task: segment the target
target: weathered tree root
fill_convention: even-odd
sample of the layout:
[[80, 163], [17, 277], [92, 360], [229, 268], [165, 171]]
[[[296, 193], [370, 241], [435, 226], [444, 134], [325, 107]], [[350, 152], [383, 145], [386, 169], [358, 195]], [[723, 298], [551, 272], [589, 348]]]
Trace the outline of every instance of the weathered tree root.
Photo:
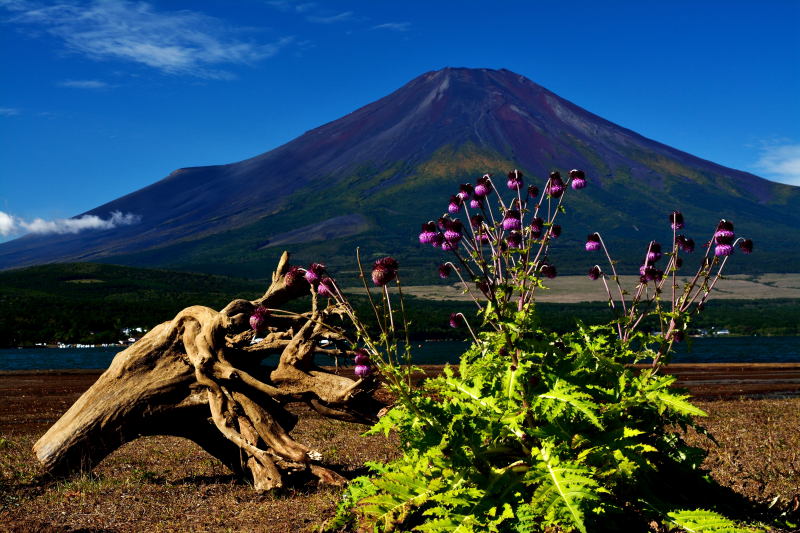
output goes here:
[[[382, 406], [370, 396], [377, 383], [371, 379], [354, 381], [315, 366], [314, 353], [342, 354], [337, 350], [319, 348], [320, 339], [341, 340], [341, 332], [325, 324], [327, 318], [338, 312], [335, 305], [319, 311], [314, 294], [311, 312], [291, 317], [271, 315], [267, 318], [268, 334], [254, 345], [248, 319], [259, 305], [274, 309], [307, 292], [285, 285], [289, 254], [284, 253], [265, 295], [254, 301], [234, 300], [219, 312], [200, 306], [187, 307], [171, 321], [159, 325], [114, 358], [109, 368], [34, 445], [34, 452], [47, 471], [58, 476], [88, 470], [120, 446], [143, 435], [173, 435], [191, 439], [238, 474], [249, 477], [258, 491], [282, 487], [282, 474], [288, 469], [306, 469], [324, 483], [342, 484], [344, 478], [319, 464], [318, 457], [289, 435], [297, 419], [284, 407], [290, 402], [304, 402], [324, 416], [361, 423], [371, 423]], [[279, 352], [278, 365], [272, 371], [260, 365], [263, 358]]]

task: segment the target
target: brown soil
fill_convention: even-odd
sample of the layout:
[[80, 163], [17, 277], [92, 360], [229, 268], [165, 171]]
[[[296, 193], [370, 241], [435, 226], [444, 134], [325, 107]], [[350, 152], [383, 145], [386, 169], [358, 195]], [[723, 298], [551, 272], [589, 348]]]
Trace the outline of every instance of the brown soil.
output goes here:
[[[61, 481], [42, 478], [30, 447], [99, 375], [100, 371], [0, 372], [0, 531], [244, 531], [291, 532], [316, 530], [321, 522], [333, 514], [342, 489], [312, 486], [309, 479], [293, 479], [291, 486], [279, 494], [259, 495], [249, 486], [236, 480], [225, 467], [188, 440], [168, 437], [145, 437], [132, 442], [105, 459], [92, 474]], [[711, 451], [706, 465], [721, 483], [758, 502], [775, 502], [776, 508], [796, 511], [800, 505], [800, 376], [800, 365], [675, 365], [670, 369], [698, 398], [697, 405], [711, 415], [703, 422], [721, 444], [717, 447], [693, 433], [687, 438]], [[385, 461], [397, 455], [397, 442], [380, 436], [361, 437], [364, 427], [323, 418], [312, 411], [304, 409], [294, 435], [320, 452], [333, 467], [348, 478], [364, 472], [363, 463], [369, 460]], [[439, 368], [427, 367], [429, 374]]]

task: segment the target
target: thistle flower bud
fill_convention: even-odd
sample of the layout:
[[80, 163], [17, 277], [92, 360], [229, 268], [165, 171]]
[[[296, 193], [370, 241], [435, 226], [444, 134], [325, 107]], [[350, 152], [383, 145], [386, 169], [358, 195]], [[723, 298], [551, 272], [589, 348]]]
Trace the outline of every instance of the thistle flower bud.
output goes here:
[[448, 213], [454, 214], [459, 212], [463, 204], [463, 200], [457, 195], [453, 195], [450, 199], [448, 206]]
[[649, 263], [653, 263], [659, 260], [662, 256], [660, 243], [655, 241], [651, 241], [648, 247], [646, 262]]
[[715, 256], [722, 257], [731, 255], [733, 252], [733, 246], [730, 244], [716, 244], [714, 252]]
[[535, 217], [531, 220], [530, 225], [532, 233], [539, 234], [534, 236], [537, 238], [541, 235], [542, 229], [544, 222], [541, 217]]
[[557, 275], [557, 271], [554, 265], [547, 263], [543, 263], [540, 268], [540, 273], [549, 279], [554, 279]]
[[330, 277], [326, 276], [319, 281], [319, 285], [317, 287], [317, 294], [321, 296], [333, 297], [335, 294], [335, 288], [333, 280]]
[[269, 311], [266, 307], [262, 306], [258, 306], [254, 311], [249, 320], [249, 323], [252, 329], [257, 332], [262, 331], [265, 325], [266, 319], [269, 315]]
[[516, 231], [511, 231], [507, 237], [507, 242], [509, 247], [517, 249], [522, 247], [522, 235], [519, 231], [515, 230]]
[[596, 232], [588, 235], [586, 240], [585, 247], [586, 251], [598, 251], [601, 247], [601, 242], [600, 235]]
[[439, 265], [438, 269], [439, 277], [443, 279], [445, 279], [449, 277], [452, 273], [452, 268], [450, 264], [449, 263], [445, 263], [440, 265]]
[[690, 253], [694, 251], [695, 247], [695, 243], [693, 239], [685, 237], [684, 235], [677, 235], [676, 238], [676, 242], [679, 248], [685, 252]]
[[453, 241], [445, 239], [442, 243], [441, 247], [443, 251], [452, 251], [457, 250], [459, 242], [460, 241]]
[[354, 351], [354, 361], [355, 365], [370, 365], [370, 357], [368, 352], [363, 348], [359, 348]]
[[462, 238], [463, 234], [463, 225], [459, 219], [450, 220], [448, 219], [445, 223], [444, 233], [444, 237], [446, 241], [455, 241], [456, 245], [461, 238]]
[[491, 182], [489, 174], [486, 174], [477, 180], [476, 185], [472, 193], [477, 197], [481, 198], [485, 197], [492, 192], [493, 188]]
[[481, 228], [484, 220], [483, 216], [479, 214], [477, 214], [470, 217], [470, 223], [471, 227], [475, 230]]
[[370, 375], [372, 371], [371, 367], [367, 365], [356, 365], [354, 368], [354, 372], [356, 376], [360, 378], [364, 378]]
[[507, 231], [515, 230], [519, 230], [521, 227], [520, 212], [514, 208], [506, 210], [502, 224], [503, 229]]
[[472, 198], [469, 205], [471, 209], [482, 209], [483, 207], [483, 200], [480, 198]]
[[660, 281], [663, 277], [663, 271], [656, 269], [654, 266], [647, 264], [640, 266], [640, 281], [644, 283], [648, 281]]
[[558, 198], [564, 193], [565, 187], [562, 179], [558, 171], [555, 171], [550, 174], [550, 177], [545, 191], [550, 197], [554, 198]]
[[574, 169], [569, 172], [569, 174], [571, 181], [571, 186], [574, 190], [578, 190], [586, 187], [587, 183], [585, 178], [585, 174], [582, 170]]
[[419, 235], [419, 242], [423, 244], [427, 244], [432, 243], [436, 235], [437, 231], [437, 226], [435, 222], [431, 221], [423, 224], [421, 233]]
[[599, 266], [595, 265], [589, 270], [588, 275], [589, 279], [594, 280], [592, 281], [599, 279], [602, 273], [602, 272]]
[[318, 263], [312, 263], [306, 271], [304, 276], [307, 281], [312, 284], [315, 284], [319, 282], [321, 278], [325, 273], [325, 265]]
[[456, 196], [458, 196], [462, 201], [466, 201], [472, 194], [474, 189], [472, 185], [468, 183], [459, 185], [459, 191]]
[[673, 230], [678, 230], [684, 228], [684, 218], [681, 212], [677, 211], [672, 211], [669, 216], [670, 223]]
[[450, 313], [449, 323], [450, 327], [456, 329], [464, 326], [465, 322], [463, 315], [459, 313]]
[[528, 197], [535, 198], [537, 198], [539, 194], [539, 190], [537, 186], [533, 185], [530, 185], [527, 190]]
[[371, 276], [373, 283], [378, 286], [383, 286], [396, 278], [399, 267], [398, 263], [393, 257], [384, 257], [384, 258], [377, 260], [374, 264]]
[[753, 241], [750, 239], [743, 239], [739, 244], [739, 248], [744, 254], [748, 254], [752, 253], [753, 249]]
[[306, 283], [303, 270], [297, 266], [291, 266], [287, 271], [284, 277], [284, 282], [286, 286], [291, 288], [298, 287], [302, 284]]
[[512, 190], [518, 190], [522, 188], [523, 184], [523, 174], [516, 169], [508, 173], [507, 187]]
[[444, 242], [444, 237], [443, 233], [439, 232], [437, 232], [431, 241], [432, 246], [435, 247], [441, 247]]
[[562, 227], [559, 225], [552, 225], [549, 230], [549, 236], [554, 239], [559, 237], [561, 235], [562, 231]]
[[[714, 237], [715, 243], [719, 245], [729, 245], [733, 244], [735, 237], [733, 223], [724, 219], [719, 222], [719, 223], [715, 232]], [[730, 255], [728, 254], [716, 254], [719, 255]]]

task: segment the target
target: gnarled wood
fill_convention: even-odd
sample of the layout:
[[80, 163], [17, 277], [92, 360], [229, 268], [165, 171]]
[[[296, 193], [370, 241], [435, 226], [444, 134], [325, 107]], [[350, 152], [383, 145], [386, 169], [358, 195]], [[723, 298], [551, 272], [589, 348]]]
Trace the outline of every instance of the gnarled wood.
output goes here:
[[[61, 475], [89, 469], [121, 445], [143, 435], [172, 435], [190, 438], [238, 474], [250, 476], [257, 491], [282, 487], [282, 468], [306, 468], [323, 483], [342, 483], [341, 476], [320, 465], [309, 449], [289, 436], [296, 420], [284, 407], [291, 402], [305, 402], [324, 416], [369, 424], [382, 406], [369, 395], [377, 384], [374, 380], [354, 380], [330, 373], [314, 364], [314, 353], [344, 354], [337, 349], [324, 350], [317, 345], [321, 339], [341, 340], [343, 334], [324, 322], [338, 311], [335, 305], [318, 311], [316, 295], [312, 294], [312, 311], [299, 315], [271, 314], [267, 319], [265, 338], [252, 345], [254, 335], [248, 320], [258, 306], [276, 309], [290, 300], [309, 293], [308, 284], [287, 285], [288, 253], [284, 253], [264, 295], [255, 301], [234, 300], [219, 312], [203, 306], [191, 306], [178, 313], [173, 320], [159, 325], [114, 358], [109, 368], [34, 445], [34, 452], [47, 471]], [[277, 368], [260, 367], [261, 359], [279, 352]]]

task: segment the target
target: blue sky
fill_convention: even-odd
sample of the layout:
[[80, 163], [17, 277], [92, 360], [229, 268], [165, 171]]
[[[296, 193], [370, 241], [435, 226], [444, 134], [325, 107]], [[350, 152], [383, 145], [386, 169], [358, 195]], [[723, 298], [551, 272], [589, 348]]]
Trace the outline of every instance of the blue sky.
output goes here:
[[506, 68], [525, 76], [594, 113], [651, 138], [715, 162], [800, 186], [800, 45], [797, 38], [800, 2], [762, 1], [574, 2], [556, 6], [554, 2], [330, 2], [298, 0], [162, 1], [0, 0], [0, 240], [41, 229], [159, 180], [176, 168], [232, 162], [262, 153], [391, 92], [422, 73], [447, 66]]

